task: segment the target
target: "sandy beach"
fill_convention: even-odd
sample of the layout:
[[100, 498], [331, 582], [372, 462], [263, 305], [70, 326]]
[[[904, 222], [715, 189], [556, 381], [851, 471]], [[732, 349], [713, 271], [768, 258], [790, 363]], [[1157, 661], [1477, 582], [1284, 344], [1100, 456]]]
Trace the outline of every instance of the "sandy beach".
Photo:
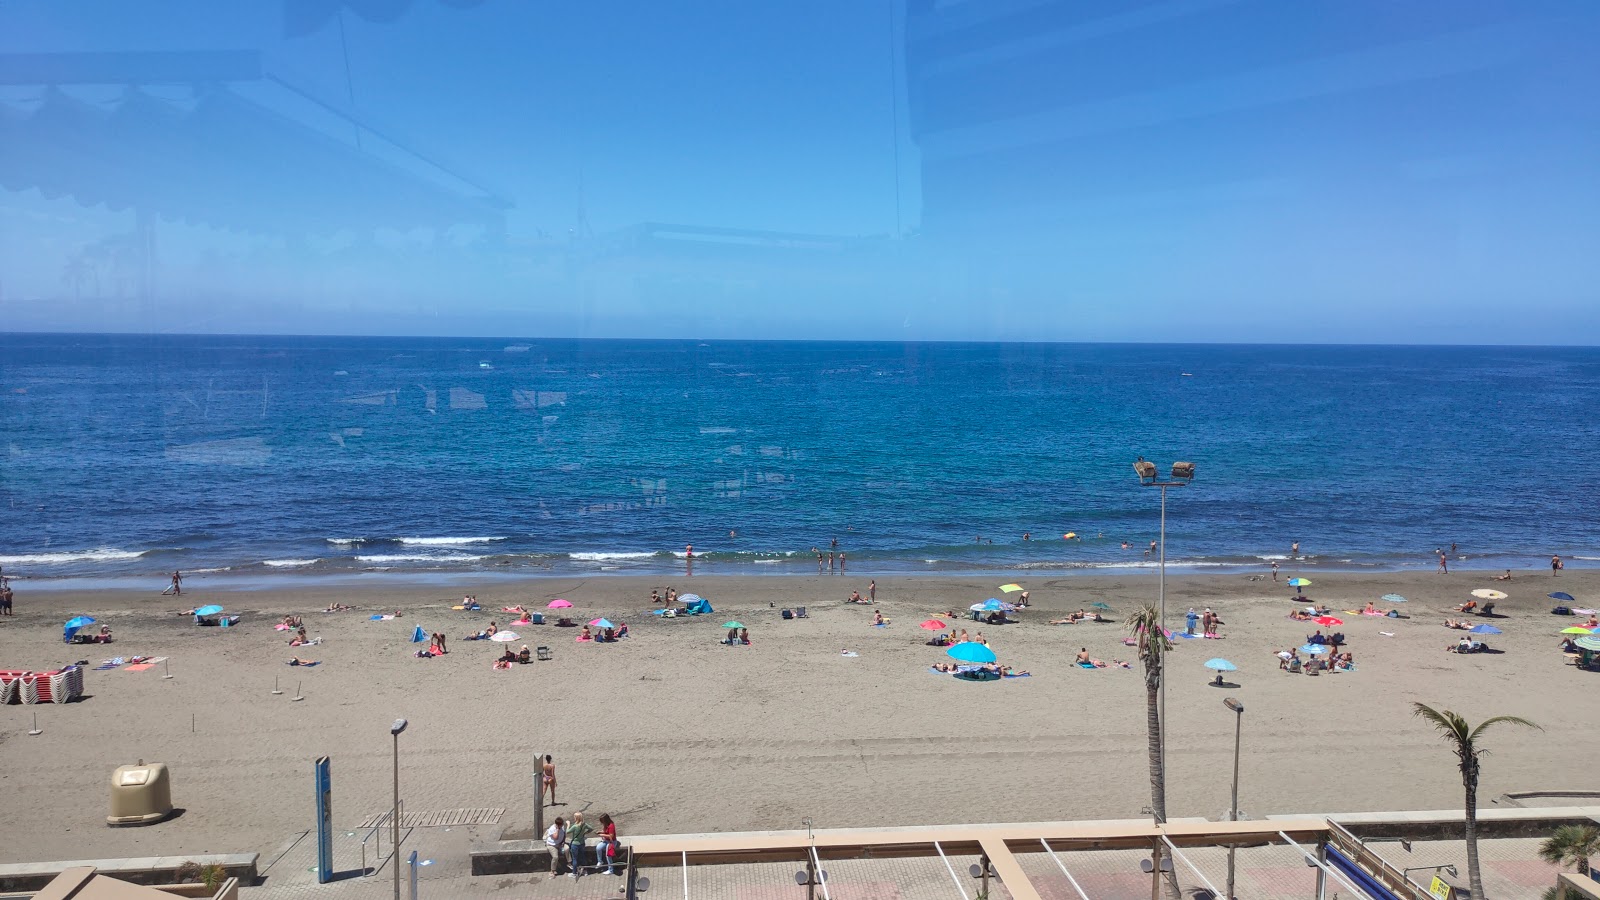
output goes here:
[[[9, 706], [0, 711], [1, 785], [10, 819], [35, 826], [14, 831], [0, 848], [1, 861], [269, 850], [312, 824], [311, 760], [333, 757], [336, 823], [349, 827], [388, 807], [392, 719], [411, 720], [401, 740], [402, 793], [410, 810], [506, 806], [505, 826], [531, 819], [533, 754], [551, 752], [558, 765], [560, 810], [612, 811], [626, 834], [790, 828], [809, 816], [821, 827], [1135, 817], [1148, 805], [1142, 684], [1120, 617], [1157, 594], [1155, 574], [1022, 580], [1034, 604], [1015, 625], [952, 624], [987, 634], [1001, 661], [1032, 677], [972, 684], [928, 671], [946, 657], [917, 623], [997, 594], [998, 578], [879, 577], [877, 607], [893, 624], [870, 628], [873, 607], [843, 603], [869, 576], [544, 579], [473, 586], [483, 612], [452, 611], [462, 588], [382, 587], [230, 591], [194, 578], [180, 599], [150, 592], [32, 593], [19, 583], [16, 617], [0, 620], [0, 668], [37, 670], [114, 656], [170, 656], [170, 670], [86, 672], [86, 700], [63, 706]], [[1280, 673], [1272, 651], [1301, 643], [1316, 626], [1289, 620], [1291, 590], [1264, 577], [1185, 575], [1168, 579], [1168, 619], [1181, 631], [1185, 609], [1212, 607], [1225, 623], [1220, 640], [1179, 641], [1169, 680], [1169, 815], [1220, 817], [1228, 807], [1234, 720], [1221, 701], [1231, 694], [1246, 703], [1241, 805], [1247, 815], [1452, 807], [1461, 797], [1452, 754], [1410, 714], [1413, 700], [1449, 707], [1470, 717], [1522, 714], [1546, 730], [1501, 729], [1492, 735], [1480, 793], [1484, 803], [1504, 791], [1589, 787], [1579, 756], [1600, 703], [1592, 678], [1556, 651], [1558, 629], [1574, 622], [1550, 615], [1552, 589], [1600, 603], [1600, 571], [1494, 581], [1491, 573], [1315, 574], [1307, 596], [1336, 610], [1358, 671], [1314, 678]], [[626, 620], [632, 636], [614, 645], [577, 644], [574, 629], [522, 627], [520, 644], [551, 646], [555, 660], [496, 672], [490, 661], [507, 645], [462, 641], [516, 603], [539, 609], [554, 596], [573, 601], [575, 618]], [[170, 764], [181, 817], [150, 829], [110, 829], [104, 824], [110, 771], [140, 758]], [[1504, 653], [1464, 656], [1442, 652], [1460, 635], [1440, 624], [1474, 587], [1506, 590], [1489, 644]], [[650, 589], [670, 585], [708, 597], [715, 616], [664, 620], [648, 614]], [[115, 644], [64, 646], [60, 623], [70, 614], [90, 614], [115, 631]], [[179, 610], [214, 602], [243, 617], [236, 628], [196, 628]], [[1406, 620], [1345, 615], [1388, 591], [1406, 595]], [[1101, 599], [1119, 623], [1048, 626], [1047, 621]], [[417, 660], [409, 636], [414, 626], [451, 636], [447, 657]], [[322, 645], [293, 649], [273, 626], [287, 613], [300, 614]], [[1213, 688], [1203, 662], [1219, 655], [1237, 664], [1236, 689]], [[1101, 659], [1129, 659], [1136, 669], [1081, 670], [1071, 663], [1080, 646]], [[751, 647], [719, 646], [727, 619], [749, 626]], [[808, 620], [782, 621], [780, 607], [806, 605]], [[323, 661], [313, 670], [284, 665], [294, 655]], [[400, 619], [371, 622], [369, 615], [399, 610]], [[319, 613], [337, 599], [355, 611]], [[27, 736], [35, 711], [44, 734]]]

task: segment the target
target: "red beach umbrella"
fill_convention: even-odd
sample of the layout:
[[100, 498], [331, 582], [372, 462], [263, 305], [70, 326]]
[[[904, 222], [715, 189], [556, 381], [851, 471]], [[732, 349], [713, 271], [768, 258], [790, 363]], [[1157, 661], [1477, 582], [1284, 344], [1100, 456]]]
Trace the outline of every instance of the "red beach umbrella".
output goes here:
[[925, 630], [941, 630], [947, 627], [946, 623], [937, 619], [931, 619], [921, 623], [919, 627]]
[[1314, 620], [1317, 624], [1325, 627], [1340, 626], [1345, 623], [1340, 619], [1332, 616], [1321, 616]]

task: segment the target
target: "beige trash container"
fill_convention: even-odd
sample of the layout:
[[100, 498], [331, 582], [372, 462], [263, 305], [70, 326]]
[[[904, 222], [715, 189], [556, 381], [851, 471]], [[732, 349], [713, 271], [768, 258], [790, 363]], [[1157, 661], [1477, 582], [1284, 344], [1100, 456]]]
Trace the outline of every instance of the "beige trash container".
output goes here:
[[164, 763], [145, 764], [141, 759], [137, 764], [118, 767], [113, 774], [111, 783], [110, 812], [106, 822], [111, 825], [140, 825], [158, 822], [169, 816], [173, 810], [169, 772]]

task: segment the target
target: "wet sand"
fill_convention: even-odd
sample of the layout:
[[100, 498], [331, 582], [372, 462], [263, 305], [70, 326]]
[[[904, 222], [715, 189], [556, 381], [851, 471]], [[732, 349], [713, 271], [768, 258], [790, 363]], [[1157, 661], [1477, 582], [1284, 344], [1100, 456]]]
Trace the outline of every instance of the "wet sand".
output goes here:
[[[451, 611], [461, 588], [383, 587], [232, 591], [195, 579], [180, 598], [126, 591], [18, 593], [18, 616], [0, 620], [0, 668], [36, 669], [112, 656], [170, 656], [171, 670], [86, 672], [87, 700], [66, 705], [0, 709], [0, 785], [14, 829], [0, 848], [0, 861], [270, 850], [313, 824], [311, 760], [333, 757], [336, 823], [348, 827], [388, 807], [392, 719], [411, 720], [401, 740], [402, 792], [411, 811], [504, 806], [506, 827], [531, 819], [534, 753], [552, 752], [558, 764], [560, 811], [612, 811], [626, 834], [791, 828], [808, 816], [820, 827], [1135, 817], [1149, 804], [1143, 686], [1137, 669], [1079, 670], [1071, 661], [1081, 646], [1100, 659], [1133, 659], [1121, 624], [1046, 625], [1050, 618], [1103, 599], [1120, 617], [1157, 594], [1154, 573], [1024, 580], [1034, 604], [1015, 625], [952, 624], [988, 635], [1002, 662], [1034, 673], [1028, 678], [969, 684], [927, 670], [946, 656], [916, 624], [994, 595], [1001, 578], [879, 577], [877, 606], [893, 625], [870, 628], [873, 607], [843, 603], [852, 588], [866, 592], [868, 576], [540, 579], [475, 587], [483, 612]], [[1450, 707], [1473, 719], [1512, 713], [1540, 722], [1545, 732], [1503, 728], [1491, 734], [1480, 794], [1485, 804], [1503, 791], [1589, 787], [1581, 756], [1600, 705], [1599, 676], [1577, 670], [1556, 649], [1558, 629], [1574, 622], [1550, 615], [1546, 592], [1561, 589], [1600, 605], [1600, 571], [1494, 581], [1489, 573], [1314, 574], [1309, 596], [1340, 614], [1358, 671], [1311, 678], [1280, 673], [1272, 651], [1300, 643], [1315, 626], [1288, 620], [1290, 589], [1267, 578], [1186, 575], [1168, 578], [1168, 619], [1181, 631], [1186, 608], [1211, 606], [1225, 622], [1222, 640], [1179, 641], [1169, 680], [1169, 815], [1221, 817], [1228, 805], [1235, 721], [1221, 701], [1231, 694], [1246, 703], [1241, 805], [1246, 814], [1452, 807], [1461, 800], [1453, 754], [1410, 714], [1413, 700]], [[633, 636], [614, 645], [576, 644], [575, 629], [529, 626], [513, 645], [551, 646], [555, 660], [496, 672], [490, 662], [506, 645], [461, 641], [518, 602], [537, 609], [557, 595], [573, 601], [575, 618], [626, 620]], [[140, 758], [170, 764], [181, 817], [148, 829], [111, 829], [104, 824], [111, 769]], [[1440, 627], [1451, 607], [1482, 586], [1505, 590], [1490, 656], [1443, 653], [1460, 634]], [[712, 600], [714, 616], [665, 620], [646, 614], [650, 589], [671, 583]], [[64, 646], [60, 622], [70, 614], [90, 614], [115, 629], [111, 646]], [[236, 628], [197, 628], [176, 611], [212, 601], [244, 617]], [[1406, 620], [1343, 615], [1391, 590], [1407, 596]], [[447, 657], [421, 661], [408, 639], [414, 625], [451, 636]], [[286, 613], [301, 614], [322, 646], [293, 649], [273, 626]], [[1211, 656], [1237, 663], [1229, 690], [1209, 686]], [[719, 646], [729, 618], [749, 626], [752, 647]], [[779, 607], [807, 605], [810, 619], [782, 621]], [[285, 666], [292, 655], [323, 660], [314, 670]], [[333, 599], [355, 605], [356, 612], [318, 613]], [[369, 614], [400, 609], [399, 620], [370, 622]], [[34, 710], [45, 733], [27, 736]]]

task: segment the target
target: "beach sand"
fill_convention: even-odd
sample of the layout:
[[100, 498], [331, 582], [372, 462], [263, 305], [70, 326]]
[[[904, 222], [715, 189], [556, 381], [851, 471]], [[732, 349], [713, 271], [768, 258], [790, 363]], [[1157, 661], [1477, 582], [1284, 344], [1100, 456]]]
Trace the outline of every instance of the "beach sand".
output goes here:
[[[173, 680], [155, 670], [86, 672], [87, 699], [71, 705], [0, 708], [0, 787], [13, 828], [0, 846], [0, 861], [269, 850], [313, 824], [312, 759], [332, 756], [335, 823], [349, 827], [389, 806], [392, 719], [411, 720], [400, 741], [402, 790], [409, 811], [506, 806], [505, 827], [531, 820], [535, 752], [555, 755], [562, 811], [613, 812], [625, 834], [795, 828], [808, 816], [820, 827], [1137, 817], [1150, 802], [1142, 680], [1121, 624], [1044, 625], [1058, 614], [1104, 600], [1121, 616], [1157, 595], [1155, 575], [1019, 579], [1034, 601], [1018, 625], [952, 624], [985, 632], [1002, 660], [1033, 677], [973, 684], [928, 672], [944, 655], [917, 623], [994, 595], [1003, 578], [879, 577], [877, 604], [893, 625], [870, 628], [872, 608], [843, 603], [869, 576], [544, 579], [466, 587], [368, 587], [228, 591], [194, 578], [181, 598], [129, 592], [31, 593], [20, 583], [16, 618], [0, 619], [0, 667], [34, 669], [111, 656], [169, 656]], [[1290, 589], [1267, 578], [1185, 575], [1168, 579], [1168, 619], [1181, 631], [1186, 608], [1212, 606], [1226, 623], [1221, 640], [1182, 641], [1170, 661], [1168, 815], [1222, 817], [1228, 806], [1235, 719], [1221, 701], [1231, 694], [1246, 703], [1241, 802], [1245, 815], [1455, 807], [1462, 796], [1452, 752], [1410, 712], [1413, 700], [1451, 708], [1474, 720], [1507, 713], [1533, 718], [1545, 731], [1501, 727], [1489, 736], [1480, 797], [1485, 805], [1503, 791], [1590, 787], [1580, 761], [1600, 705], [1599, 676], [1577, 670], [1555, 649], [1564, 619], [1549, 615], [1551, 589], [1600, 600], [1600, 571], [1493, 581], [1490, 573], [1317, 573], [1307, 595], [1342, 612], [1392, 590], [1407, 596], [1407, 620], [1342, 615], [1359, 671], [1311, 678], [1280, 673], [1272, 651], [1301, 643], [1314, 626], [1288, 620]], [[557, 596], [574, 601], [576, 618], [627, 620], [633, 636], [612, 646], [575, 643], [576, 629], [527, 626], [512, 647], [550, 645], [555, 660], [495, 672], [490, 660], [507, 645], [461, 641], [516, 602], [534, 608]], [[168, 763], [180, 817], [152, 828], [114, 829], [105, 826], [111, 770], [139, 759]], [[1490, 644], [1504, 654], [1459, 656], [1442, 651], [1460, 635], [1439, 625], [1451, 607], [1482, 586], [1507, 590]], [[665, 620], [646, 614], [650, 589], [670, 584], [712, 600], [714, 616]], [[66, 647], [60, 625], [69, 614], [90, 614], [115, 629], [116, 644]], [[244, 617], [237, 628], [197, 628], [176, 611], [213, 601]], [[414, 625], [451, 636], [449, 656], [419, 661], [408, 638]], [[293, 649], [273, 626], [286, 613], [300, 613], [323, 646]], [[1202, 663], [1218, 655], [1236, 663], [1238, 689], [1215, 689]], [[1101, 659], [1128, 658], [1136, 669], [1081, 670], [1071, 663], [1080, 646]], [[719, 646], [728, 618], [748, 625], [753, 646]], [[484, 612], [450, 611], [464, 589], [477, 594]], [[807, 605], [810, 619], [783, 622], [776, 607]], [[324, 661], [309, 671], [284, 665], [294, 654]], [[356, 605], [354, 612], [318, 613], [333, 599]], [[370, 622], [368, 615], [399, 608], [399, 620]], [[27, 736], [35, 710], [43, 735]]]

